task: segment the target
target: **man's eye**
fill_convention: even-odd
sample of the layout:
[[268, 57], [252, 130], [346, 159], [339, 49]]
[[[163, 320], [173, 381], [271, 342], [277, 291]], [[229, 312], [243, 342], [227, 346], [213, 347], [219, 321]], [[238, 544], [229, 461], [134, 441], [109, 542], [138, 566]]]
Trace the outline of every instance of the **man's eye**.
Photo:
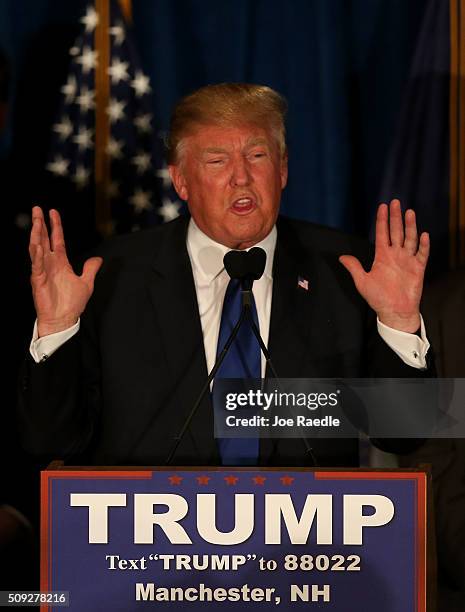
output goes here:
[[223, 159], [209, 159], [211, 160], [207, 160], [207, 164], [212, 165], [219, 165], [223, 164], [225, 160]]
[[262, 151], [258, 151], [260, 152], [255, 152], [250, 155], [251, 158], [254, 159], [259, 159], [265, 157], [266, 157], [266, 153]]

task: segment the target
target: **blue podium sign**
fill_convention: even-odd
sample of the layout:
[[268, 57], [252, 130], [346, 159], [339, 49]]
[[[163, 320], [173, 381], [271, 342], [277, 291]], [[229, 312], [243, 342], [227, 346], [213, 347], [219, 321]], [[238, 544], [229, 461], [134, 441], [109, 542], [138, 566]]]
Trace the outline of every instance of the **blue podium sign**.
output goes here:
[[291, 610], [326, 609], [333, 612], [368, 610], [379, 612], [426, 612], [426, 564], [427, 474], [423, 471], [335, 470], [223, 468], [196, 468], [92, 470], [84, 468], [49, 470], [42, 472], [41, 567], [41, 591], [69, 591], [70, 610], [126, 612], [148, 609], [197, 611], [205, 608], [213, 610]]

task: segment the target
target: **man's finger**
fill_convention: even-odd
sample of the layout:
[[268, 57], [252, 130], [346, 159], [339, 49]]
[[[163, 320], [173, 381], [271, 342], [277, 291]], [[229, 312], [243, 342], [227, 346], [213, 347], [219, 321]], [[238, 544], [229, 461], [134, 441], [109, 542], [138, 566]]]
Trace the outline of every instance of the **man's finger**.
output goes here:
[[30, 246], [35, 245], [41, 244], [41, 225], [43, 221], [43, 214], [41, 208], [35, 205], [32, 210], [32, 227], [30, 235]]
[[29, 252], [31, 260], [31, 275], [32, 277], [41, 275], [44, 271], [44, 259], [42, 246], [40, 244], [36, 245], [30, 245]]
[[393, 199], [390, 204], [389, 213], [389, 226], [390, 238], [392, 246], [400, 247], [404, 245], [404, 229], [402, 215], [401, 205], [399, 199]]
[[91, 290], [93, 290], [93, 288], [95, 277], [101, 266], [104, 260], [100, 257], [92, 257], [86, 261], [84, 265], [83, 270], [81, 277], [84, 280]]
[[41, 208], [37, 206], [38, 207], [33, 207], [33, 225], [35, 221], [40, 231], [39, 236], [39, 240], [45, 255], [50, 251], [50, 244], [47, 226], [46, 225], [43, 212]]
[[430, 238], [428, 232], [423, 232], [420, 237], [420, 243], [417, 255], [417, 260], [425, 267], [428, 260], [430, 249]]
[[347, 270], [351, 275], [354, 282], [358, 291], [361, 288], [366, 275], [365, 271], [359, 260], [355, 257], [350, 255], [344, 255], [339, 257], [340, 262]]
[[382, 246], [380, 247], [390, 246], [390, 241], [388, 223], [388, 209], [387, 204], [383, 203], [379, 205], [376, 218], [376, 227], [375, 234], [376, 246]]
[[418, 235], [416, 221], [416, 216], [414, 210], [408, 209], [405, 214], [405, 238], [404, 247], [410, 255], [415, 255], [418, 247]]
[[51, 227], [51, 247], [53, 251], [61, 249], [65, 250], [65, 244], [63, 230], [60, 215], [56, 209], [51, 209], [49, 212]]

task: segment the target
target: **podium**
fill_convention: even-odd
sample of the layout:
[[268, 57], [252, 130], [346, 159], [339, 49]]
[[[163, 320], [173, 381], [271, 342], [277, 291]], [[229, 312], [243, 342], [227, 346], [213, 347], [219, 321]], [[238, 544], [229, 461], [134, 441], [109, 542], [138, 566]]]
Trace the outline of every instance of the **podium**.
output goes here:
[[[293, 610], [324, 609], [333, 612], [371, 611], [382, 612], [434, 612], [434, 575], [430, 475], [426, 468], [403, 470], [351, 469], [175, 467], [131, 467], [105, 468], [67, 467], [55, 462], [41, 474], [41, 592], [63, 591], [69, 594], [69, 610], [110, 610], [114, 612], [150, 609], [199, 611], [205, 606], [211, 610]], [[41, 611], [52, 609], [43, 604]]]

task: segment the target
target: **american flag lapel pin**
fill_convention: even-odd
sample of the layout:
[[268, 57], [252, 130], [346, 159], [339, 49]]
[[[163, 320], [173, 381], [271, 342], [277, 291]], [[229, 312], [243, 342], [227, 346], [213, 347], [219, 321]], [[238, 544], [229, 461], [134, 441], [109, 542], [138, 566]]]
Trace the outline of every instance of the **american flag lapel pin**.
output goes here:
[[298, 276], [297, 285], [297, 287], [305, 291], [308, 291], [309, 289], [309, 284], [308, 280], [301, 276]]

